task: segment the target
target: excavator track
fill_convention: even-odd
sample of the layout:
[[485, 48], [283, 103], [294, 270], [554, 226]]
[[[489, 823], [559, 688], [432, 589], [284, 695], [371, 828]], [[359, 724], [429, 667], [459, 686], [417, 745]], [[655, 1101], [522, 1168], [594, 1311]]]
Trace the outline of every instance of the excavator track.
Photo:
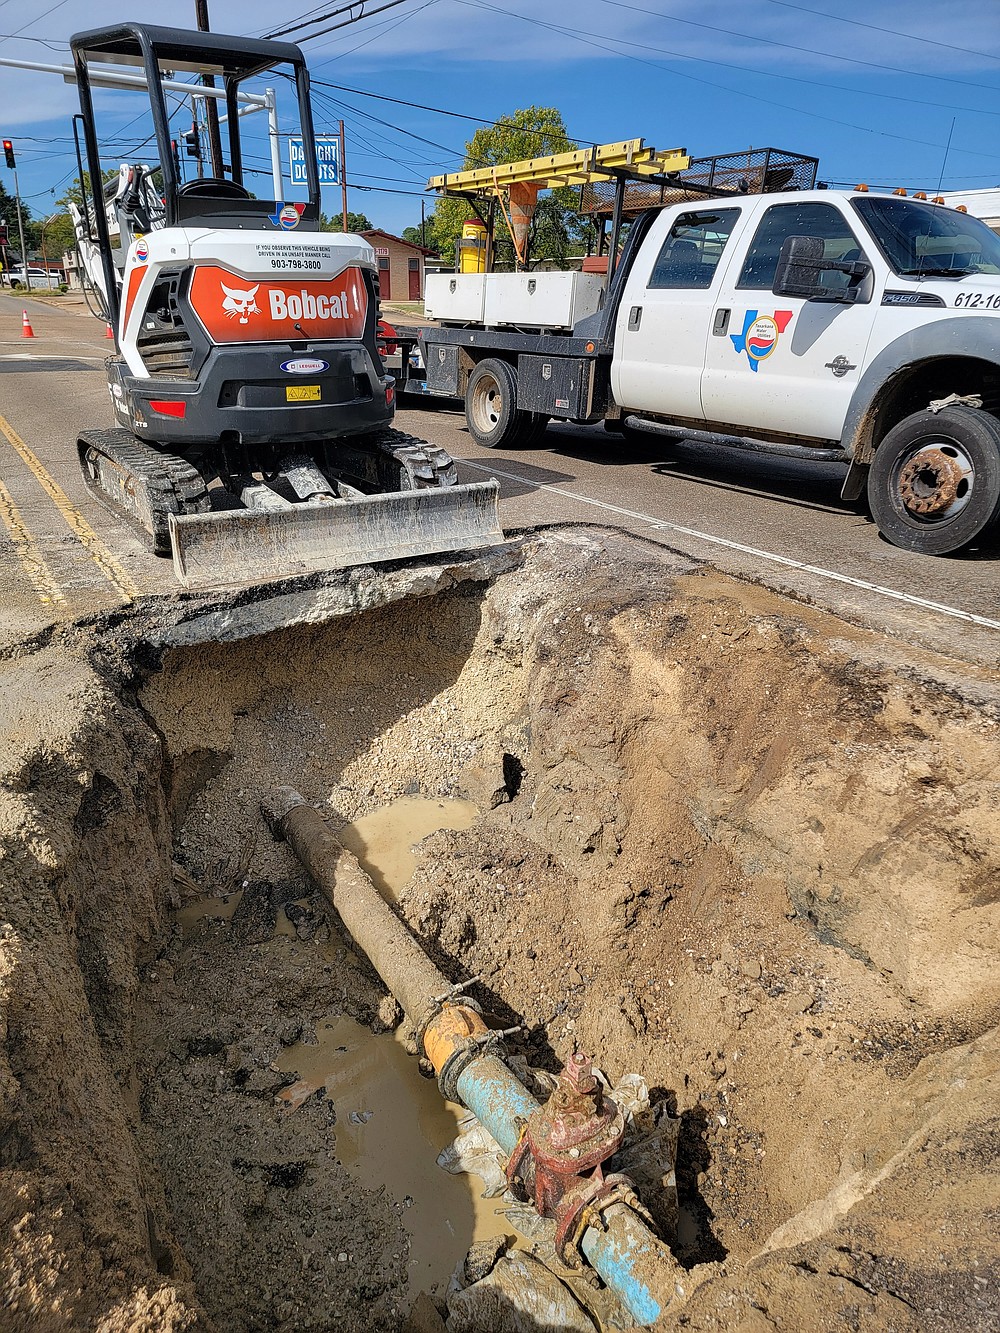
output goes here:
[[446, 451], [391, 426], [379, 431], [352, 438], [328, 442], [325, 450], [328, 470], [349, 480], [360, 481], [364, 490], [383, 493], [455, 486], [459, 482], [454, 461]]
[[138, 439], [128, 429], [117, 429], [83, 431], [77, 441], [82, 474], [88, 489], [151, 542], [155, 555], [170, 555], [171, 549], [168, 515], [208, 513], [211, 503], [204, 479], [194, 466], [181, 457], [164, 452]]
[[397, 462], [402, 472], [410, 482], [410, 487], [400, 485], [399, 489], [418, 489], [435, 486], [443, 487], [456, 485], [458, 480], [455, 462], [446, 451], [394, 428], [385, 428], [377, 438], [377, 449]]

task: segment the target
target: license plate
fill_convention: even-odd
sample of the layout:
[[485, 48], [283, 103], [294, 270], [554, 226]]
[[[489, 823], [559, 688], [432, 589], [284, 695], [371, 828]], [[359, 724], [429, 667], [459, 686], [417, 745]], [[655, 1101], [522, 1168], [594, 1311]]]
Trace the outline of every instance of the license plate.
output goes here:
[[316, 402], [321, 401], [321, 385], [295, 385], [286, 387], [286, 402]]

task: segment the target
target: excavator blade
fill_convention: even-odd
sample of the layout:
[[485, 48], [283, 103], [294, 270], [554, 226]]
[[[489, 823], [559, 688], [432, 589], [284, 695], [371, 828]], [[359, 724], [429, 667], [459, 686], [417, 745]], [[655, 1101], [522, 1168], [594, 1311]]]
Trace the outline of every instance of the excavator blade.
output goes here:
[[499, 482], [494, 479], [484, 482], [373, 495], [325, 504], [299, 504], [278, 511], [238, 510], [168, 516], [175, 575], [186, 588], [198, 588], [212, 585], [241, 584], [384, 561], [495, 546], [504, 540], [498, 513]]

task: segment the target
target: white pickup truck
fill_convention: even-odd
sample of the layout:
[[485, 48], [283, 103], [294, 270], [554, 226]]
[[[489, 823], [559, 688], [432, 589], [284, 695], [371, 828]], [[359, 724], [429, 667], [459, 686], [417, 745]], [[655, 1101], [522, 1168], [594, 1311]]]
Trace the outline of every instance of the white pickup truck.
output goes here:
[[952, 553], [982, 537], [1000, 511], [1000, 238], [974, 217], [940, 204], [877, 192], [808, 191], [685, 202], [638, 215], [609, 284], [591, 274], [440, 275], [427, 281], [427, 309], [443, 326], [423, 329], [420, 340], [430, 394], [464, 397], [469, 430], [479, 443], [493, 448], [536, 440], [550, 419], [605, 423], [611, 429], [657, 433], [812, 459], [849, 462], [841, 495], [855, 501], [865, 490], [877, 527], [892, 544], [927, 554]]

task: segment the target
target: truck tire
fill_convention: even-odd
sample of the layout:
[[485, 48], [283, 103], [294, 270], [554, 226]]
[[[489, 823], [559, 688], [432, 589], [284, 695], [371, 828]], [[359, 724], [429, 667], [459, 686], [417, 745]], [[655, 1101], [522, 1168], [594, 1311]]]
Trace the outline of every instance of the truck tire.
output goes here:
[[516, 406], [517, 388], [517, 375], [513, 367], [506, 362], [495, 358], [487, 358], [476, 365], [469, 378], [465, 401], [467, 423], [470, 433], [481, 446], [489, 448], [501, 448], [527, 442], [533, 414], [517, 410]]
[[958, 551], [986, 532], [1000, 513], [1000, 421], [985, 411], [957, 404], [932, 414], [924, 410], [904, 419], [888, 432], [878, 447], [868, 475], [868, 498], [874, 519], [884, 538], [899, 547], [929, 555], [941, 555]]
[[533, 446], [540, 445], [545, 437], [550, 418], [546, 413], [525, 413], [528, 419], [525, 428], [525, 432], [522, 436], [522, 444], [526, 446]]

